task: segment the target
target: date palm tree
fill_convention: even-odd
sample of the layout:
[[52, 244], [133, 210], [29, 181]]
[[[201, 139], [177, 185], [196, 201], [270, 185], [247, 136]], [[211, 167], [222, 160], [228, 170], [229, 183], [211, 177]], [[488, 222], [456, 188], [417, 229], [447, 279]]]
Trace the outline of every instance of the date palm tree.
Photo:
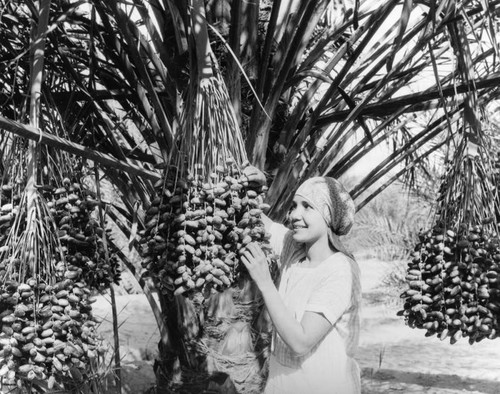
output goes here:
[[[187, 108], [197, 109], [189, 100], [197, 100], [195, 87], [208, 57], [223, 80], [225, 108], [236, 119], [235, 133], [245, 144], [248, 161], [268, 174], [270, 217], [282, 220], [295, 188], [302, 179], [317, 174], [341, 178], [351, 176], [354, 168], [374, 151], [383, 152], [350, 190], [359, 210], [393, 182], [400, 181], [422, 192], [434, 174], [431, 168], [441, 167], [459, 141], [473, 137], [489, 138], [483, 108], [498, 96], [498, 45], [496, 41], [499, 1], [363, 1], [323, 0], [312, 2], [269, 0], [244, 1], [116, 0], [102, 1], [52, 0], [45, 37], [44, 71], [40, 103], [39, 127], [34, 128], [27, 123], [29, 78], [33, 59], [29, 56], [31, 27], [38, 19], [36, 1], [0, 1], [0, 59], [2, 152], [8, 151], [12, 134], [24, 137], [83, 158], [90, 167], [98, 167], [102, 181], [113, 187], [116, 198], [106, 200], [108, 218], [130, 247], [119, 255], [147, 292], [163, 336], [157, 371], [159, 385], [179, 386], [192, 371], [227, 371], [241, 390], [248, 376], [257, 376], [254, 388], [261, 384], [265, 347], [250, 351], [259, 366], [245, 377], [237, 375], [235, 365], [209, 362], [208, 349], [224, 341], [225, 333], [210, 331], [206, 322], [222, 313], [224, 300], [230, 304], [233, 294], [220, 297], [211, 311], [201, 309], [182, 296], [172, 300], [160, 294], [160, 309], [148, 292], [155, 287], [133, 252], [138, 250], [146, 212], [165, 169], [179, 150], [181, 140], [193, 140], [180, 121]], [[232, 322], [223, 329], [242, 335], [244, 326], [233, 323], [260, 321], [254, 309], [243, 319], [231, 305], [232, 314], [221, 320]]]

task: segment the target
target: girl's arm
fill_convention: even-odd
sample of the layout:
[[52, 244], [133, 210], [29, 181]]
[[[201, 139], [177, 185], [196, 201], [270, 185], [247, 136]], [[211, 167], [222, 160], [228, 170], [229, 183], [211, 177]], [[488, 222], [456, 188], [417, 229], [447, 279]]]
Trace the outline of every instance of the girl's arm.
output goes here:
[[301, 321], [297, 321], [292, 313], [285, 305], [274, 284], [270, 274], [266, 257], [259, 245], [255, 243], [250, 243], [243, 252], [241, 258], [252, 278], [255, 281], [261, 292], [269, 314], [276, 330], [285, 343], [297, 354], [305, 354], [315, 346], [327, 333], [331, 329], [331, 324], [323, 314], [319, 313], [306, 311]]
[[266, 232], [270, 232], [271, 228], [271, 227], [275, 222], [271, 220], [268, 216], [263, 213], [262, 213], [260, 217], [266, 231]]

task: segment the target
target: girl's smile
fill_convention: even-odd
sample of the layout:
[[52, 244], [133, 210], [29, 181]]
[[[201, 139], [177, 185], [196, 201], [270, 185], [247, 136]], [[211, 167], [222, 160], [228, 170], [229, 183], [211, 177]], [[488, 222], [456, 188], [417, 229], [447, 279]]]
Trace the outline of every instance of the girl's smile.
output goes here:
[[294, 232], [293, 237], [296, 242], [303, 243], [309, 246], [311, 246], [319, 240], [327, 240], [328, 236], [328, 228], [326, 223], [320, 212], [315, 209], [307, 200], [300, 196], [295, 196], [292, 205], [289, 215], [291, 226]]

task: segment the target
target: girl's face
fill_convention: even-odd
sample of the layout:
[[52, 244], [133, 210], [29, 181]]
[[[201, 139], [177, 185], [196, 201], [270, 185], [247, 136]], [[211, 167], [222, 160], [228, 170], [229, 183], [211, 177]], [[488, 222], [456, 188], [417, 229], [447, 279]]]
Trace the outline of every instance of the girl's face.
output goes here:
[[328, 240], [328, 226], [321, 214], [308, 203], [310, 202], [299, 196], [295, 196], [293, 200], [291, 209], [289, 213], [289, 221], [293, 231], [293, 238], [296, 242], [305, 244], [310, 246], [323, 239]]

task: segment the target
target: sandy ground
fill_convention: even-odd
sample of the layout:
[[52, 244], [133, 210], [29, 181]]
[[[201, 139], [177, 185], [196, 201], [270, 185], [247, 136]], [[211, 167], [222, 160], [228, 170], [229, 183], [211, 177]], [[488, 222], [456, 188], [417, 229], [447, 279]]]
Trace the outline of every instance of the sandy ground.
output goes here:
[[470, 394], [489, 393], [500, 393], [500, 340], [485, 340], [471, 346], [464, 338], [453, 345], [446, 341], [441, 341], [435, 337], [424, 337], [424, 331], [407, 327], [402, 319], [395, 314], [401, 307], [401, 302], [397, 294], [387, 294], [387, 289], [380, 287], [380, 281], [391, 265], [374, 260], [360, 261], [363, 278], [364, 289], [363, 293], [364, 307], [362, 313], [362, 329], [358, 354], [358, 361], [362, 369], [362, 377], [363, 393], [414, 393], [443, 394], [466, 393]]
[[[360, 344], [357, 359], [362, 371], [362, 385], [364, 394], [375, 393], [405, 393], [450, 394], [461, 393], [474, 394], [485, 393], [489, 394], [500, 393], [500, 340], [485, 340], [471, 346], [464, 338], [453, 345], [434, 337], [425, 337], [423, 330], [410, 329], [396, 313], [401, 307], [397, 293], [388, 291], [382, 284], [382, 280], [392, 265], [375, 259], [359, 259], [362, 274], [363, 302]], [[122, 361], [123, 394], [140, 394], [154, 385], [153, 363], [157, 349], [159, 333], [145, 296], [141, 295], [117, 296], [120, 330], [120, 346]], [[95, 314], [104, 318], [99, 330], [107, 340], [112, 341], [111, 310], [108, 298], [102, 297], [94, 304]], [[115, 391], [110, 385], [109, 392]]]

